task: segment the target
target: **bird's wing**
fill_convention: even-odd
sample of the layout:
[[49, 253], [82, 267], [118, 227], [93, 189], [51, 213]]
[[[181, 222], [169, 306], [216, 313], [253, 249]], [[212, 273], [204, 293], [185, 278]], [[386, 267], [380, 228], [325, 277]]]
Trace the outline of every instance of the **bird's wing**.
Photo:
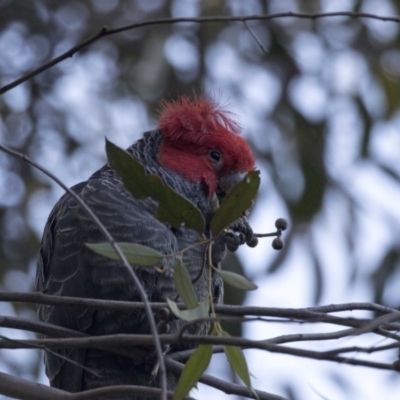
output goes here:
[[[66, 193], [55, 206], [45, 226], [37, 269], [36, 289], [47, 294], [62, 296], [140, 301], [138, 291], [125, 267], [120, 262], [111, 260], [96, 254], [86, 247], [85, 243], [107, 242], [105, 237], [93, 221], [71, 195]], [[136, 201], [124, 188], [118, 179], [91, 179], [72, 188], [89, 206], [117, 241], [143, 244], [154, 248], [165, 254], [176, 252], [178, 244], [175, 237], [169, 228], [155, 219], [153, 215], [155, 205], [151, 200]], [[127, 317], [126, 313], [112, 312], [83, 308], [39, 305], [38, 312], [40, 320], [90, 334], [109, 334], [117, 332], [148, 332], [147, 320], [142, 312]], [[45, 357], [46, 371], [52, 386], [72, 392], [81, 390], [83, 371], [79, 366], [85, 362], [85, 349], [57, 349], [57, 354], [47, 352]], [[172, 257], [163, 260], [159, 266], [167, 270], [162, 276], [152, 267], [134, 267], [148, 294], [159, 292], [156, 288], [160, 279], [164, 280], [163, 284], [164, 296], [173, 290], [172, 272], [168, 272], [175, 263]], [[69, 358], [72, 363], [57, 355]]]

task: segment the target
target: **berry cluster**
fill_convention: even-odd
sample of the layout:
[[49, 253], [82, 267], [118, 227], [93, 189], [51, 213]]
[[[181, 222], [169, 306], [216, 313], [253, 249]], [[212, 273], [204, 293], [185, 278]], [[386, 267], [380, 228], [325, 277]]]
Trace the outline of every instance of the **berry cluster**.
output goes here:
[[281, 236], [282, 236], [282, 232], [287, 229], [288, 224], [286, 220], [284, 218], [280, 218], [275, 221], [275, 227], [277, 228], [276, 237], [272, 242], [272, 246], [274, 250], [279, 250], [283, 249], [285, 243], [284, 242]]

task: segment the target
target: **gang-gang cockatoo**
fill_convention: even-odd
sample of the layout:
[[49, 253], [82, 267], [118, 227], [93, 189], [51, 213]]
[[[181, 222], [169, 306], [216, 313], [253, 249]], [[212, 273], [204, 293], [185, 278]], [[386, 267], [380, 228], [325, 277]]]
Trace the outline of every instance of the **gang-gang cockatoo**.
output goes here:
[[[217, 203], [248, 172], [254, 170], [255, 162], [251, 149], [245, 140], [239, 136], [240, 128], [231, 114], [212, 101], [196, 96], [191, 97], [181, 96], [175, 101], [163, 103], [157, 129], [144, 133], [143, 138], [127, 149], [128, 153], [143, 165], [148, 173], [157, 175], [165, 183], [197, 207], [208, 222], [215, 212]], [[138, 290], [122, 262], [109, 259], [93, 252], [84, 244], [106, 242], [105, 237], [93, 221], [71, 195], [66, 192], [57, 203], [51, 213], [44, 230], [37, 270], [36, 290], [52, 295], [115, 300], [140, 301]], [[137, 200], [125, 188], [121, 179], [111, 167], [107, 164], [93, 174], [89, 179], [74, 186], [72, 190], [80, 196], [95, 213], [117, 242], [136, 243], [150, 247], [164, 254], [173, 254], [201, 239], [201, 234], [184, 227], [172, 227], [155, 218], [156, 202], [151, 199]], [[49, 352], [45, 354], [46, 372], [52, 386], [72, 393], [112, 385], [130, 385], [157, 386], [159, 382], [151, 374], [155, 363], [154, 348], [136, 347], [129, 350], [131, 357], [96, 349], [56, 349], [59, 355]], [[130, 313], [80, 308], [39, 305], [38, 314], [41, 321], [93, 335], [109, 335], [119, 333], [149, 334], [150, 330], [145, 312]], [[172, 275], [174, 266], [170, 258], [165, 258], [156, 269], [131, 265], [145, 289], [149, 302], [165, 302], [167, 298], [179, 301]], [[194, 289], [199, 302], [208, 296], [207, 245], [191, 246], [183, 255], [183, 261], [193, 281]], [[253, 234], [245, 216], [231, 226], [239, 235], [220, 235], [212, 250], [212, 264], [218, 268], [228, 248], [234, 248], [238, 236], [240, 244], [252, 242]], [[212, 286], [214, 302], [221, 303], [223, 290], [222, 280], [213, 273]], [[192, 333], [207, 334], [208, 324], [198, 324], [191, 328]], [[176, 332], [183, 323], [178, 318], [168, 324], [170, 334]], [[144, 396], [120, 395], [100, 399], [144, 399]], [[176, 383], [177, 377], [168, 372], [168, 385], [171, 390]], [[207, 226], [204, 235], [210, 237]], [[174, 345], [168, 350], [173, 353]], [[97, 371], [96, 376], [90, 370]]]

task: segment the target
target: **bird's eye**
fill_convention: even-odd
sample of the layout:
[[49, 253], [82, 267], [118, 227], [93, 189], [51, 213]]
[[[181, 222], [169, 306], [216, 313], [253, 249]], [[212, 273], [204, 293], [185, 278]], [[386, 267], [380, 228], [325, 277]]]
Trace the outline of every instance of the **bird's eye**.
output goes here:
[[218, 163], [221, 159], [221, 153], [218, 151], [217, 151], [214, 150], [209, 153], [209, 156], [213, 161]]

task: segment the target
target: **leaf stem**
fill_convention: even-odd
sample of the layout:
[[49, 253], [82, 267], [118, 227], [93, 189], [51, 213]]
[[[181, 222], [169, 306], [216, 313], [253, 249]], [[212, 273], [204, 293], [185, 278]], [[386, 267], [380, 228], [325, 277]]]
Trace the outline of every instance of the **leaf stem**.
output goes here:
[[275, 232], [262, 234], [260, 233], [254, 233], [253, 236], [256, 237], [260, 238], [265, 237], [270, 237], [279, 236], [280, 234], [280, 232], [278, 231]]

